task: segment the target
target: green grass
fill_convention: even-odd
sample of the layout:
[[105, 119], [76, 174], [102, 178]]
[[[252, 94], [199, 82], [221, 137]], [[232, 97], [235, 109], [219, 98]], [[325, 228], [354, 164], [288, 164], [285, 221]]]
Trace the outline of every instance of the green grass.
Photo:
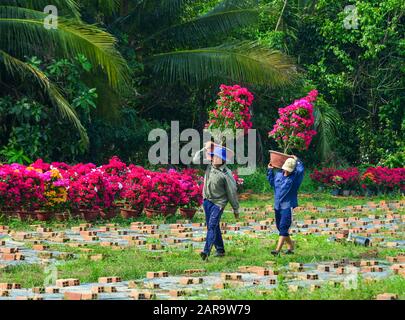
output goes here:
[[[126, 280], [133, 280], [145, 277], [147, 271], [154, 271], [165, 270], [174, 275], [181, 275], [185, 269], [203, 268], [210, 272], [236, 272], [239, 266], [248, 265], [266, 266], [265, 261], [275, 261], [275, 268], [286, 265], [290, 262], [298, 262], [305, 263], [338, 260], [342, 258], [356, 259], [367, 258], [384, 258], [388, 255], [395, 255], [405, 250], [401, 249], [369, 248], [358, 246], [348, 243], [341, 243], [329, 242], [326, 236], [305, 235], [294, 235], [297, 245], [296, 254], [291, 256], [272, 257], [269, 253], [274, 247], [278, 235], [263, 233], [256, 239], [248, 235], [237, 236], [230, 240], [225, 240], [227, 256], [223, 258], [210, 258], [208, 262], [201, 262], [197, 253], [193, 247], [184, 249], [170, 248], [160, 252], [145, 251], [134, 247], [116, 251], [111, 248], [94, 245], [86, 247], [93, 250], [91, 254], [103, 253], [104, 257], [103, 261], [90, 261], [85, 257], [90, 253], [85, 253], [79, 248], [72, 248], [67, 246], [51, 244], [51, 249], [55, 250], [75, 253], [79, 255], [78, 259], [70, 260], [58, 265], [58, 278], [78, 278], [84, 283], [97, 281], [98, 277], [105, 276], [119, 276]], [[282, 285], [268, 295], [259, 294], [257, 290], [227, 290], [213, 293], [213, 297], [229, 299], [372, 299], [379, 293], [389, 292], [398, 294], [404, 299], [405, 286], [404, 279], [397, 276], [393, 276], [375, 283], [365, 283], [361, 281], [358, 289], [354, 291], [340, 287], [336, 288], [326, 286], [312, 292], [301, 290], [297, 292], [290, 292]], [[44, 266], [34, 265], [22, 265], [5, 269], [0, 272], [0, 282], [19, 282], [25, 287], [42, 286], [45, 277]], [[364, 204], [370, 201], [379, 201], [386, 198], [378, 197], [364, 199], [358, 198], [338, 198], [322, 193], [308, 195], [301, 195], [301, 204], [310, 203], [317, 207], [331, 205], [341, 208], [349, 205]], [[16, 219], [9, 221], [4, 218], [0, 218], [0, 224], [6, 224], [16, 230], [34, 230], [39, 224], [55, 228], [58, 222], [44, 223], [33, 223], [21, 222]], [[263, 209], [272, 202], [272, 194], [266, 195], [252, 195], [251, 200], [241, 202], [243, 207], [257, 207]], [[175, 223], [181, 217], [161, 218], [153, 221], [144, 217], [134, 220], [126, 220], [118, 217], [111, 221], [121, 226], [127, 226], [133, 221], [143, 221], [147, 223]], [[347, 215], [334, 210], [327, 213], [310, 214], [319, 217], [329, 217]], [[226, 212], [223, 217], [223, 221], [234, 223], [235, 219], [231, 213]], [[85, 221], [79, 220], [73, 220], [62, 224], [69, 228]], [[199, 214], [193, 221], [203, 221], [203, 214]], [[309, 213], [299, 212], [297, 218], [302, 218]], [[151, 239], [148, 243], [159, 243], [159, 239]], [[269, 217], [273, 217], [273, 213], [268, 211]], [[401, 199], [399, 196], [391, 199]], [[106, 224], [101, 221], [97, 224]], [[351, 213], [349, 215], [360, 215]]]
[[[364, 205], [370, 202], [378, 202], [382, 200], [398, 200], [405, 199], [405, 197], [399, 195], [366, 197], [336, 197], [324, 192], [317, 192], [309, 194], [302, 192], [299, 196], [299, 204], [303, 206], [311, 204], [316, 207], [324, 208], [327, 206], [332, 206], [336, 208], [343, 208], [352, 205]], [[35, 230], [35, 226], [41, 225], [47, 227], [55, 228], [58, 225], [62, 224], [69, 228], [86, 222], [84, 220], [76, 219], [72, 219], [66, 222], [59, 222], [55, 221], [47, 222], [22, 222], [17, 219], [8, 219], [0, 215], [0, 224], [6, 225], [15, 230]], [[265, 194], [252, 194], [249, 200], [241, 201], [240, 204], [242, 208], [257, 208], [262, 211], [268, 206], [273, 204], [273, 192]], [[157, 224], [166, 223], [175, 223], [179, 220], [183, 220], [181, 216], [177, 215], [171, 217], [150, 219], [144, 216], [134, 219], [124, 219], [119, 216], [108, 222], [115, 223], [121, 226], [128, 226], [133, 222], [140, 221]], [[343, 213], [335, 211], [327, 211], [329, 212], [319, 213], [319, 217], [338, 217], [352, 215], [352, 213]], [[232, 209], [228, 205], [222, 219], [226, 222], [232, 223], [237, 222], [229, 211]], [[305, 216], [315, 214], [303, 211], [294, 213], [296, 218], [301, 219]], [[204, 214], [197, 214], [192, 222], [204, 222]], [[94, 224], [106, 224], [103, 220]], [[384, 212], [382, 211], [377, 211], [376, 214]], [[398, 211], [403, 214], [404, 210]], [[273, 213], [269, 211], [271, 217]], [[243, 219], [243, 214], [240, 215]]]
[[226, 299], [259, 300], [267, 299], [268, 300], [371, 300], [375, 299], [378, 294], [385, 293], [390, 293], [397, 294], [401, 300], [405, 300], [405, 278], [398, 276], [390, 276], [389, 278], [374, 282], [368, 282], [360, 277], [358, 285], [355, 289], [345, 288], [344, 286], [340, 285], [336, 287], [329, 284], [327, 284], [318, 289], [312, 291], [307, 288], [299, 289], [298, 291], [294, 292], [289, 291], [287, 285], [281, 285], [268, 293], [259, 293], [260, 289], [236, 290], [227, 289], [220, 293], [215, 295], [215, 298]]
[[[92, 254], [102, 253], [105, 257], [103, 261], [91, 261], [82, 257], [67, 262], [58, 266], [59, 278], [78, 278], [83, 282], [95, 282], [100, 276], [119, 276], [126, 280], [144, 278], [147, 271], [154, 271], [165, 270], [174, 275], [180, 275], [185, 269], [204, 268], [209, 272], [218, 272], [235, 271], [239, 266], [248, 265], [254, 265], [265, 266], [265, 261], [275, 261], [275, 268], [286, 265], [290, 262], [310, 263], [333, 260], [338, 260], [342, 258], [356, 259], [367, 256], [378, 258], [383, 258], [387, 255], [396, 255], [400, 250], [392, 249], [371, 249], [351, 244], [340, 244], [327, 241], [327, 237], [321, 236], [296, 236], [297, 245], [296, 254], [291, 256], [272, 257], [269, 252], [274, 247], [277, 236], [273, 235], [260, 239], [252, 238], [248, 236], [240, 236], [226, 242], [227, 257], [221, 258], [210, 258], [208, 262], [202, 263], [193, 248], [182, 250], [178, 249], [166, 250], [160, 253], [149, 252], [133, 248], [117, 251], [108, 247], [88, 246], [93, 249]], [[0, 274], [0, 282], [18, 282], [27, 287], [38, 286], [42, 284], [45, 276], [44, 269], [36, 265], [26, 266], [12, 267]], [[82, 251], [78, 248], [73, 248], [62, 246], [52, 246], [53, 249], [78, 253]], [[158, 260], [153, 257], [160, 257]]]

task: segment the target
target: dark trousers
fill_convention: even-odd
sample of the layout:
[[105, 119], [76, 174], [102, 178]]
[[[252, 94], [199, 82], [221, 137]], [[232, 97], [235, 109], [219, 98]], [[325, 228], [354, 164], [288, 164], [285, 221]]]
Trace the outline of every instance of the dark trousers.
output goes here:
[[289, 228], [291, 227], [292, 221], [292, 208], [287, 208], [289, 209], [285, 209], [275, 210], [276, 225], [280, 236], [289, 236]]
[[205, 247], [203, 252], [209, 256], [213, 245], [215, 247], [218, 253], [225, 253], [224, 245], [221, 233], [220, 226], [220, 221], [223, 211], [220, 207], [205, 199], [203, 205], [205, 213], [206, 218], [207, 232]]

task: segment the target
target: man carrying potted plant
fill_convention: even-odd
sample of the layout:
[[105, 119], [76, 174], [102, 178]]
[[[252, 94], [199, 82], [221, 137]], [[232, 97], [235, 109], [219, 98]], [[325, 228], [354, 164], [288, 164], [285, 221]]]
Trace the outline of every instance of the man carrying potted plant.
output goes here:
[[220, 228], [220, 220], [226, 205], [230, 202], [234, 212], [235, 217], [239, 217], [239, 205], [237, 193], [237, 186], [230, 169], [226, 166], [227, 156], [227, 149], [218, 145], [214, 145], [210, 140], [201, 151], [196, 153], [193, 159], [193, 163], [199, 164], [201, 159], [201, 153], [207, 159], [212, 161], [207, 167], [204, 178], [204, 182], [203, 195], [204, 201], [203, 205], [206, 217], [207, 233], [204, 250], [200, 253], [201, 259], [206, 260], [210, 254], [212, 247], [215, 246], [216, 250], [216, 257], [222, 257], [226, 254]]
[[274, 190], [274, 204], [276, 224], [279, 234], [279, 238], [277, 246], [275, 250], [270, 252], [274, 255], [278, 255], [283, 247], [284, 243], [287, 243], [288, 249], [285, 254], [294, 254], [294, 244], [289, 234], [289, 229], [292, 222], [293, 209], [298, 206], [298, 202], [297, 198], [298, 190], [302, 182], [304, 175], [304, 164], [295, 156], [292, 158], [287, 159], [282, 167], [282, 170], [274, 173], [272, 163], [269, 164], [267, 178], [271, 186]]

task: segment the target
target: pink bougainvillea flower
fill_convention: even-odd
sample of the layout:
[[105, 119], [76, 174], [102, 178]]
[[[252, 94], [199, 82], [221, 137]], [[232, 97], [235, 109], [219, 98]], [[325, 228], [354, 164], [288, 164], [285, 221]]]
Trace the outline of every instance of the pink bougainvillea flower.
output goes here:
[[273, 128], [269, 133], [269, 136], [273, 138], [278, 143], [280, 148], [286, 153], [292, 150], [308, 150], [313, 138], [318, 133], [313, 128], [315, 122], [313, 101], [314, 103], [316, 101], [318, 94], [318, 90], [313, 90], [305, 97], [297, 100], [292, 104], [278, 110], [279, 118], [276, 122]]

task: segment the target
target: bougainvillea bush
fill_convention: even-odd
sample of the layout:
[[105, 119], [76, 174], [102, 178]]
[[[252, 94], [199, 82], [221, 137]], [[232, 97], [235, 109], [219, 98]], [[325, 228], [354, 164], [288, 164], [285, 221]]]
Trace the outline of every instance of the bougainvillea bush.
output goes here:
[[305, 97], [297, 100], [292, 104], [284, 108], [278, 109], [279, 117], [274, 126], [272, 131], [269, 132], [269, 136], [275, 140], [284, 153], [288, 153], [294, 150], [302, 151], [308, 149], [313, 138], [318, 133], [313, 128], [315, 122], [314, 115], [314, 107], [313, 103], [316, 101], [318, 94], [318, 90], [313, 90]]
[[376, 192], [389, 192], [398, 191], [405, 192], [405, 168], [396, 168], [376, 167], [372, 167], [367, 169], [361, 177], [361, 185], [363, 189], [367, 189]]
[[362, 175], [357, 168], [338, 169], [328, 168], [324, 168], [320, 170], [314, 170], [312, 174], [310, 175], [311, 179], [319, 185], [327, 188], [331, 188], [351, 190], [359, 190], [360, 188], [375, 192], [390, 192], [405, 191], [405, 168], [401, 168], [369, 167]]
[[202, 204], [202, 177], [194, 170], [177, 171], [172, 169], [168, 171], [163, 169], [155, 172], [133, 165], [127, 165], [114, 156], [106, 165], [98, 166], [90, 163], [71, 166], [64, 163], [56, 163], [48, 164], [40, 160], [27, 167], [20, 164], [0, 165], [0, 210], [4, 211], [33, 210], [41, 209], [57, 212], [68, 210], [72, 211], [85, 210], [108, 210], [117, 207], [119, 202], [123, 202], [134, 209], [142, 207], [164, 210], [168, 207], [180, 207], [195, 208]]
[[359, 184], [359, 180], [360, 174], [358, 169], [354, 167], [351, 168], [343, 169], [323, 168], [321, 171], [315, 169], [313, 173], [310, 176], [312, 180], [325, 187], [340, 189], [349, 190], [354, 190], [358, 188]]
[[359, 185], [359, 181], [360, 173], [357, 168], [337, 169], [328, 168], [324, 168], [320, 171], [315, 169], [314, 171], [310, 176], [312, 180], [325, 187], [332, 188], [347, 190], [355, 190]]
[[123, 186], [122, 190], [120, 194], [120, 198], [124, 201], [126, 205], [132, 209], [138, 210], [142, 208], [146, 204], [148, 200], [148, 192], [147, 194], [149, 184], [148, 171], [142, 167], [133, 165], [129, 165], [126, 176], [123, 180]]
[[203, 177], [198, 175], [197, 170], [189, 169], [180, 172], [179, 180], [180, 178], [181, 198], [179, 204], [179, 206], [183, 208], [190, 209], [196, 208], [202, 205], [203, 201], [202, 193], [203, 189]]
[[44, 177], [41, 170], [31, 167], [27, 167], [17, 164], [13, 164], [9, 165], [0, 166], [0, 189], [1, 203], [0, 203], [5, 210], [34, 210], [39, 209], [41, 205], [45, 202], [45, 196]]
[[[216, 129], [221, 131], [230, 130], [236, 135], [237, 130], [241, 130], [245, 133], [252, 128], [250, 106], [252, 105], [254, 98], [253, 94], [246, 88], [239, 86], [240, 85], [229, 86], [222, 84], [220, 87], [220, 91], [218, 94], [219, 98], [216, 102], [216, 106], [208, 113], [209, 118], [205, 128], [214, 133]], [[213, 134], [213, 135], [215, 139], [215, 134]]]

